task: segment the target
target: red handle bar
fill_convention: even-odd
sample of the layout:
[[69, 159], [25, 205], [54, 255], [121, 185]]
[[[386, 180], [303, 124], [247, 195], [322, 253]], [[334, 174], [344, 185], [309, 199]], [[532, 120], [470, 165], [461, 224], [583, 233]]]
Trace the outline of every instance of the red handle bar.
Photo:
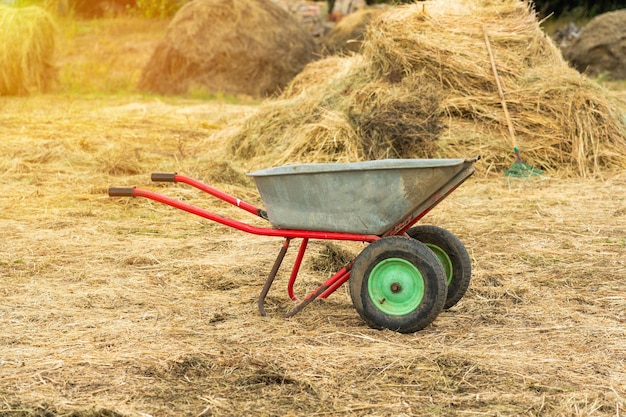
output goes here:
[[226, 202], [241, 208], [251, 213], [267, 220], [268, 219], [266, 211], [210, 186], [192, 178], [178, 174], [158, 173], [153, 173], [151, 176], [152, 181], [157, 182], [181, 182], [203, 191], [220, 199]]

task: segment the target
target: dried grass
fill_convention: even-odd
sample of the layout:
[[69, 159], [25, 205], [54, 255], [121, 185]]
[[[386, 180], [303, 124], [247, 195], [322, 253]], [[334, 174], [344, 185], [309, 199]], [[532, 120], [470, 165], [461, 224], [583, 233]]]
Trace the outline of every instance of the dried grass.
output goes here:
[[[503, 171], [513, 162], [512, 142], [507, 133], [507, 127], [484, 39], [483, 26], [488, 32], [522, 154], [533, 164], [552, 174], [586, 176], [626, 167], [626, 130], [623, 116], [626, 104], [607, 90], [568, 67], [554, 44], [542, 30], [531, 7], [524, 2], [509, 0], [497, 3], [477, 1], [451, 2], [434, 0], [391, 8], [372, 21], [362, 46], [363, 54], [344, 58], [332, 57], [310, 65], [296, 78], [279, 99], [269, 101], [250, 119], [223, 134], [230, 142], [230, 155], [252, 166], [289, 162], [368, 159], [386, 156], [413, 157], [466, 157], [480, 152], [490, 170]], [[395, 108], [387, 118], [352, 118], [350, 114], [355, 98], [374, 89], [381, 93], [367, 97], [367, 111], [385, 115]], [[371, 152], [372, 143], [360, 143], [364, 119], [377, 125], [374, 143], [386, 150]], [[403, 130], [407, 143], [419, 132], [423, 132], [414, 147], [397, 146], [392, 137]], [[388, 129], [396, 123], [401, 123], [401, 130]], [[432, 137], [422, 141], [424, 131]]]
[[[356, 315], [345, 287], [325, 301], [316, 302], [290, 321], [279, 315], [292, 305], [284, 291], [296, 250], [290, 251], [268, 300], [269, 317], [258, 316], [255, 299], [281, 245], [280, 239], [247, 235], [144, 200], [109, 199], [105, 189], [111, 185], [158, 186], [148, 182], [149, 170], [173, 170], [217, 177], [228, 166], [208, 163], [217, 153], [217, 144], [200, 155], [194, 138], [182, 144], [171, 138], [192, 124], [199, 129], [207, 115], [215, 115], [219, 105], [145, 101], [120, 105], [118, 97], [98, 101], [45, 95], [25, 101], [5, 101], [1, 117], [6, 137], [0, 144], [1, 166], [20, 165], [29, 169], [1, 172], [3, 238], [0, 242], [0, 328], [0, 413], [17, 415], [132, 416], [147, 415], [312, 415], [316, 414], [438, 416], [462, 414], [620, 416], [626, 406], [624, 259], [626, 232], [626, 178], [622, 175], [606, 180], [546, 179], [530, 182], [477, 177], [460, 188], [424, 220], [455, 232], [471, 252], [474, 274], [470, 290], [456, 307], [441, 314], [432, 326], [412, 336], [369, 329]], [[329, 245], [313, 241], [295, 291], [301, 296], [326, 277], [327, 271], [364, 247], [358, 243]], [[101, 157], [115, 151], [140, 156], [142, 175], [102, 170]], [[162, 191], [202, 206], [213, 207], [213, 200], [185, 187], [169, 185]], [[240, 184], [217, 184], [256, 204], [255, 191]], [[219, 205], [215, 211], [237, 217], [240, 209]], [[22, 133], [23, 126], [35, 133], [27, 138]], [[242, 107], [233, 119], [251, 110]]]
[[55, 55], [57, 31], [55, 23], [51, 15], [44, 9], [36, 6], [22, 7], [12, 7], [0, 4], [0, 74], [0, 95], [22, 95], [37, 92], [46, 91], [52, 87], [56, 81], [57, 71], [55, 64]]
[[[574, 172], [583, 176], [599, 172], [603, 167], [622, 168], [626, 162], [626, 156], [623, 151], [626, 131], [621, 115], [625, 108], [605, 90], [567, 66], [556, 47], [540, 28], [535, 16], [523, 2], [482, 3], [465, 2], [447, 6], [439, 5], [431, 7], [426, 3], [422, 13], [406, 13], [400, 9], [390, 12], [373, 26], [365, 54], [378, 64], [383, 72], [395, 71], [410, 72], [417, 70], [423, 71], [429, 79], [438, 80], [447, 97], [443, 104], [451, 119], [451, 131], [455, 120], [470, 118], [479, 123], [486, 132], [504, 132], [506, 124], [496, 94], [495, 83], [482, 37], [484, 24], [496, 52], [496, 59], [515, 127], [521, 137], [521, 147], [525, 155], [535, 164], [551, 172], [559, 170]], [[487, 160], [497, 166], [506, 167], [511, 151], [505, 153], [495, 152], [485, 155]]]
[[[623, 172], [601, 179], [543, 177], [525, 180], [507, 180], [501, 176], [474, 177], [434, 209], [423, 221], [447, 228], [459, 236], [471, 254], [474, 278], [466, 296], [425, 330], [412, 335], [370, 329], [358, 318], [345, 287], [286, 321], [280, 314], [293, 305], [284, 290], [296, 250], [290, 250], [268, 299], [269, 317], [258, 316], [255, 299], [282, 243], [279, 239], [247, 235], [146, 200], [110, 199], [105, 190], [112, 185], [152, 188], [232, 217], [253, 217], [184, 186], [152, 184], [149, 171], [180, 172], [204, 179], [242, 199], [260, 205], [257, 191], [239, 181], [239, 165], [215, 161], [223, 144], [208, 136], [218, 127], [253, 114], [256, 107], [171, 98], [167, 102], [134, 96], [52, 95], [1, 98], [0, 103], [0, 224], [0, 415], [92, 417], [278, 415], [412, 416], [514, 415], [622, 417], [626, 408], [626, 281], [626, 177]], [[295, 289], [300, 297], [326, 277], [307, 260], [333, 258], [336, 253], [359, 253], [362, 243], [342, 243], [330, 251], [324, 243], [312, 242]], [[136, 163], [141, 174], [111, 170], [110, 156]]]

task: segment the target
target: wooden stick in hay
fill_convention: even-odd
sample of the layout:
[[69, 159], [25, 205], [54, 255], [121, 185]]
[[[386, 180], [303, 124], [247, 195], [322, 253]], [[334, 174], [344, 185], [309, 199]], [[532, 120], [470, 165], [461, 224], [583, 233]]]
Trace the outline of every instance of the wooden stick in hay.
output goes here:
[[508, 128], [511, 139], [514, 149], [516, 160], [504, 174], [508, 176], [521, 177], [528, 177], [536, 175], [540, 175], [542, 171], [528, 164], [521, 158], [516, 139], [515, 131], [507, 107], [506, 101], [500, 81], [487, 30], [484, 24], [482, 27], [486, 44], [489, 54], [491, 66], [493, 71], [498, 91]]

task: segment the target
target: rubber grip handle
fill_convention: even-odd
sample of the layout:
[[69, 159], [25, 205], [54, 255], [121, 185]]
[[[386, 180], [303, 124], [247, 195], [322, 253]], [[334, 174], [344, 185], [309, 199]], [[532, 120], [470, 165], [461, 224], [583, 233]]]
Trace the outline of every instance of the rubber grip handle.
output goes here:
[[176, 182], [175, 178], [176, 174], [168, 173], [152, 173], [151, 176], [151, 180], [155, 182]]
[[134, 188], [119, 188], [111, 187], [113, 188], [109, 188], [108, 193], [110, 197], [134, 197]]

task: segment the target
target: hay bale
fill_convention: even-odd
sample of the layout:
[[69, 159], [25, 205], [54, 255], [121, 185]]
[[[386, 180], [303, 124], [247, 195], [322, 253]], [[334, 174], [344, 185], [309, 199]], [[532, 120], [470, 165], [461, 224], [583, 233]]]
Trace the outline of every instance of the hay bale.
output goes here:
[[325, 51], [330, 54], [344, 54], [352, 52], [359, 52], [363, 41], [366, 29], [371, 20], [383, 12], [383, 8], [362, 8], [342, 18], [324, 37], [322, 44]]
[[56, 26], [50, 14], [40, 7], [34, 6], [16, 8], [0, 4], [0, 95], [20, 95], [44, 91], [53, 86], [57, 76], [57, 72], [54, 62], [54, 55], [56, 47]]
[[[532, 164], [550, 172], [560, 171], [567, 175], [593, 175], [605, 169], [623, 169], [626, 165], [626, 138], [622, 114], [625, 104], [600, 86], [569, 67], [552, 41], [542, 30], [530, 4], [516, 0], [493, 2], [436, 0], [390, 8], [372, 21], [365, 37], [362, 54], [344, 58], [329, 58], [310, 65], [288, 86], [282, 96], [261, 106], [259, 112], [241, 124], [228, 139], [228, 155], [254, 167], [281, 163], [369, 159], [383, 156], [406, 157], [464, 157], [482, 154], [489, 170], [504, 171], [514, 162], [512, 146], [485, 43], [483, 27], [487, 28], [522, 154]], [[390, 132], [391, 118], [402, 121], [401, 129]], [[359, 117], [354, 117], [355, 103], [368, 103], [358, 111]], [[368, 143], [363, 137], [364, 131], [373, 132]], [[421, 114], [410, 113], [421, 107], [426, 110]], [[404, 135], [408, 141], [392, 140]], [[406, 146], [414, 136], [415, 146]], [[389, 114], [387, 118], [374, 117]], [[448, 128], [442, 131], [444, 121]]]
[[185, 93], [191, 88], [202, 88], [215, 93], [243, 94], [255, 97], [264, 97], [280, 91], [312, 58], [314, 44], [311, 35], [304, 30], [290, 13], [269, 0], [197, 0], [187, 4], [177, 13], [168, 28], [164, 39], [156, 48], [150, 60], [143, 70], [139, 83], [139, 89], [158, 93], [171, 94]]

